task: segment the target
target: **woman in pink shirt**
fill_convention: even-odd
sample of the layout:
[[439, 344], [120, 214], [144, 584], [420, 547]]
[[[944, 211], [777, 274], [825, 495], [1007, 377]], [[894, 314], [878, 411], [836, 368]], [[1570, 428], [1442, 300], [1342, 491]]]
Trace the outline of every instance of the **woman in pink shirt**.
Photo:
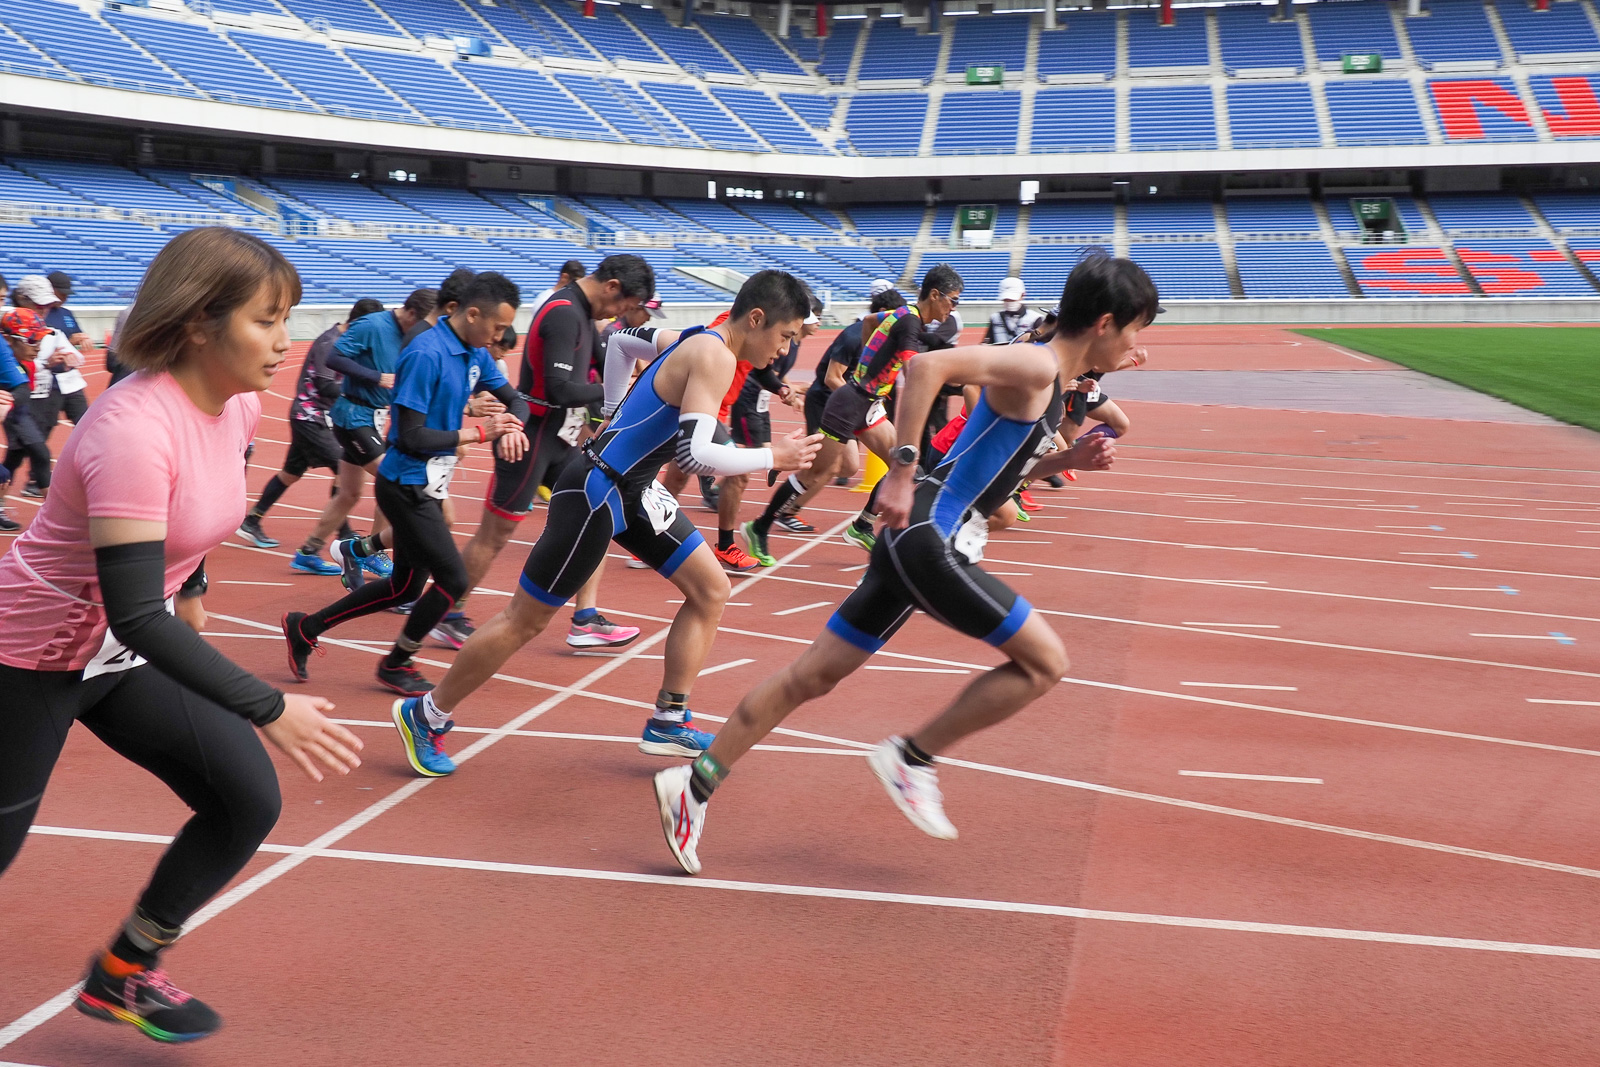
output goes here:
[[174, 237], [150, 265], [119, 342], [119, 357], [138, 372], [101, 396], [74, 430], [61, 455], [51, 493], [33, 522], [0, 561], [0, 734], [7, 738], [6, 773], [0, 777], [0, 872], [20, 851], [72, 722], [79, 721], [107, 745], [159, 777], [195, 812], [160, 860], [135, 909], [107, 951], [93, 960], [75, 1007], [94, 1017], [131, 1023], [158, 1041], [185, 1041], [207, 1036], [221, 1024], [213, 1010], [173, 985], [158, 964], [161, 952], [178, 938], [183, 923], [242, 869], [275, 823], [281, 808], [277, 777], [257, 730], [313, 778], [355, 768], [360, 741], [324, 716], [333, 706], [319, 697], [287, 696], [237, 666], [200, 638], [205, 555], [232, 533], [245, 507], [244, 455], [259, 419], [259, 397], [288, 353], [288, 311], [300, 298], [299, 276], [282, 255], [252, 235], [223, 228], [201, 228]]

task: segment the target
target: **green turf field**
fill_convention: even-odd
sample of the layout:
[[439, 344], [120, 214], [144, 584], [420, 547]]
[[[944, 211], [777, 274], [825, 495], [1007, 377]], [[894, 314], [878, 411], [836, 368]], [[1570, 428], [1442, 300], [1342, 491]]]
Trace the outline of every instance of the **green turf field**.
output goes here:
[[1335, 328], [1298, 330], [1301, 334], [1374, 356], [1501, 398], [1528, 409], [1595, 430], [1600, 430], [1600, 327], [1445, 327], [1441, 328]]

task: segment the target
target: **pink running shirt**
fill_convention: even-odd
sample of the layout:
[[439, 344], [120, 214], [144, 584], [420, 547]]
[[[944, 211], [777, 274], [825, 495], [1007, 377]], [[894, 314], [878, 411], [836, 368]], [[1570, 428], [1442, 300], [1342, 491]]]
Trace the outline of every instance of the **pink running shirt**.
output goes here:
[[66, 671], [84, 668], [100, 649], [107, 630], [88, 527], [89, 518], [127, 518], [167, 523], [164, 593], [174, 595], [207, 554], [234, 532], [244, 512], [246, 497], [244, 451], [255, 433], [261, 410], [259, 393], [232, 396], [219, 416], [211, 417], [195, 406], [171, 374], [138, 373], [100, 395], [71, 434], [56, 465], [48, 497], [34, 521], [0, 560], [0, 662], [17, 668]]

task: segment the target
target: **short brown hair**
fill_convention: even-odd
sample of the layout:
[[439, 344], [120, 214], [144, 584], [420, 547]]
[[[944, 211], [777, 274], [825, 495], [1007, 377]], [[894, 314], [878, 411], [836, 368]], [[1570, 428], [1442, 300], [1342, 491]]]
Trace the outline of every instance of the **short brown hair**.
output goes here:
[[215, 329], [234, 311], [255, 297], [262, 286], [270, 286], [276, 307], [284, 310], [300, 302], [302, 290], [298, 273], [281, 253], [253, 234], [225, 227], [202, 227], [183, 232], [167, 243], [152, 261], [143, 278], [128, 318], [118, 336], [118, 361], [135, 370], [167, 371], [184, 353], [187, 329], [198, 317], [208, 329]]

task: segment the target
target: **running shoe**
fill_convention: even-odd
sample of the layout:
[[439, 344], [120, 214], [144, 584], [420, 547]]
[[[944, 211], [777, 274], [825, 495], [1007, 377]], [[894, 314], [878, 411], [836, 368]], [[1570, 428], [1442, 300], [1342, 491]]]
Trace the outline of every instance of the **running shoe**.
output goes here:
[[633, 642], [640, 634], [640, 628], [612, 623], [602, 615], [597, 613], [587, 623], [579, 624], [574, 621], [570, 626], [566, 641], [569, 646], [576, 648], [588, 648], [601, 647], [618, 648]]
[[431, 637], [452, 649], [459, 650], [474, 633], [475, 628], [465, 614], [460, 612], [454, 612], [447, 615], [430, 632]]
[[720, 494], [720, 488], [711, 476], [701, 475], [699, 479], [699, 486], [704, 506], [709, 510], [714, 511], [718, 509]]
[[22, 495], [34, 499], [42, 499], [46, 496], [46, 491], [36, 484], [31, 483], [26, 485], [22, 491]]
[[356, 539], [333, 541], [329, 546], [329, 554], [340, 570], [342, 584], [347, 590], [354, 591], [362, 587], [366, 579], [363, 567], [364, 559], [355, 552]]
[[626, 565], [630, 569], [650, 569], [650, 565], [641, 560], [637, 556], [629, 555]]
[[837, 487], [848, 487], [851, 481], [850, 476], [841, 475], [834, 478], [832, 484]]
[[388, 667], [384, 661], [380, 661], [375, 672], [377, 680], [385, 687], [406, 697], [418, 697], [434, 689], [434, 684], [427, 680], [413, 664], [409, 661], [397, 667]]
[[400, 615], [410, 615], [417, 601], [413, 600], [402, 604], [395, 605], [387, 609], [388, 612]]
[[816, 532], [816, 528], [802, 519], [798, 515], [778, 516], [773, 523], [788, 532], [796, 534], [810, 534]]
[[892, 737], [878, 744], [868, 755], [869, 765], [896, 805], [912, 823], [929, 835], [942, 840], [957, 839], [957, 830], [945, 815], [936, 772], [932, 767], [915, 766], [905, 762], [901, 737]]
[[441, 729], [435, 730], [430, 727], [420, 709], [420, 699], [415, 697], [393, 701], [391, 714], [404, 742], [407, 760], [417, 773], [426, 777], [441, 777], [451, 774], [456, 768], [455, 763], [443, 748], [444, 735], [455, 725], [453, 720], [448, 720]]
[[124, 1022], [132, 1025], [154, 1040], [170, 1043], [194, 1041], [211, 1035], [221, 1027], [222, 1021], [215, 1011], [198, 999], [175, 987], [163, 969], [142, 969], [124, 978], [115, 978], [104, 970], [101, 958], [95, 958], [73, 1005], [82, 1014], [109, 1022]]
[[1019, 505], [1029, 512], [1039, 510], [1040, 505], [1028, 490], [1022, 490], [1017, 494], [1017, 498]]
[[1047, 481], [1050, 486], [1057, 489], [1066, 488], [1066, 479], [1060, 474], [1050, 475]]
[[725, 548], [720, 547], [713, 549], [714, 555], [725, 568], [736, 573], [744, 573], [757, 569], [761, 564], [736, 544], [732, 544]]
[[270, 549], [278, 546], [281, 542], [266, 535], [260, 524], [260, 519], [254, 516], [247, 516], [236, 531], [237, 535], [253, 546], [262, 549]]
[[393, 564], [389, 553], [385, 551], [379, 551], [361, 559], [361, 565], [367, 573], [380, 580], [389, 578], [393, 571]]
[[697, 847], [704, 828], [707, 804], [697, 801], [691, 791], [689, 784], [693, 769], [688, 766], [676, 766], [659, 772], [654, 776], [653, 783], [664, 832], [669, 849], [680, 866], [687, 873], [692, 875], [700, 873], [701, 865], [697, 855]]
[[291, 672], [295, 679], [302, 682], [308, 679], [307, 662], [310, 654], [314, 651], [319, 655], [325, 655], [325, 652], [316, 641], [304, 636], [301, 624], [306, 617], [306, 612], [289, 612], [282, 617], [281, 624], [288, 648], [288, 656]]
[[7, 512], [0, 511], [0, 532], [12, 533], [22, 529], [22, 524], [13, 519]]
[[743, 533], [747, 546], [749, 556], [753, 557], [757, 563], [763, 566], [775, 566], [778, 561], [771, 555], [767, 545], [767, 538], [765, 534], [758, 533], [753, 520], [745, 523], [743, 527]]
[[297, 551], [292, 558], [290, 564], [291, 570], [314, 575], [325, 576], [342, 575], [342, 569], [338, 564], [322, 559], [319, 555]]
[[844, 531], [843, 538], [846, 543], [857, 545], [870, 553], [876, 545], [876, 536], [869, 527], [865, 528], [856, 522], [852, 522]]
[[660, 722], [653, 718], [648, 721], [643, 731], [639, 750], [645, 754], [668, 756], [679, 756], [692, 759], [710, 747], [715, 735], [694, 729], [691, 714], [684, 723]]

